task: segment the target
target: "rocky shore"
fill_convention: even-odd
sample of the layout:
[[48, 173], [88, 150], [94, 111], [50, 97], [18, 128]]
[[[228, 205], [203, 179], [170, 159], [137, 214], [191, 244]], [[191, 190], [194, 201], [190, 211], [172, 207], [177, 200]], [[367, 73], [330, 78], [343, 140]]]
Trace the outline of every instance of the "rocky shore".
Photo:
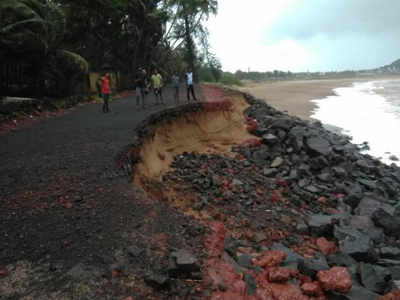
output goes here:
[[[400, 169], [395, 166], [388, 166], [369, 156], [359, 154], [359, 146], [352, 144], [348, 137], [335, 134], [323, 128], [320, 123], [307, 121], [287, 115], [248, 95], [244, 95], [249, 106], [245, 112], [247, 130], [253, 134], [254, 138], [232, 148], [234, 156], [188, 152], [175, 156], [171, 169], [164, 174], [161, 181], [140, 177], [140, 186], [155, 200], [167, 201], [198, 221], [205, 229], [204, 252], [199, 257], [182, 249], [171, 255], [169, 266], [160, 271], [163, 285], [157, 284], [155, 288], [168, 288], [166, 284], [177, 276], [192, 280], [201, 279], [201, 297], [216, 299], [398, 299], [400, 295], [397, 291], [400, 278], [400, 243], [398, 236], [400, 225], [398, 201], [400, 186]], [[139, 150], [144, 141], [152, 136], [159, 120], [173, 122], [183, 114], [206, 109], [204, 104], [194, 104], [162, 112], [145, 121], [138, 127], [135, 143], [123, 165], [133, 169], [140, 160]], [[217, 105], [218, 101], [207, 108], [226, 110], [229, 105]]]

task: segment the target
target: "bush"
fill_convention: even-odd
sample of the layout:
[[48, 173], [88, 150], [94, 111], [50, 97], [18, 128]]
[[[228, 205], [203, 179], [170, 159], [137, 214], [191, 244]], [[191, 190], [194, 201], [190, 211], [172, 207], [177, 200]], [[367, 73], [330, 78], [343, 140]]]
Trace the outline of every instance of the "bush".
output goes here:
[[221, 77], [220, 81], [222, 84], [231, 86], [234, 85], [241, 86], [243, 85], [240, 80], [238, 80], [233, 76], [229, 74], [224, 73]]
[[199, 81], [202, 82], [216, 82], [216, 80], [210, 68], [202, 67], [200, 69], [199, 67], [198, 73]]
[[92, 99], [97, 103], [103, 103], [103, 101], [102, 97], [97, 96], [99, 95], [95, 95], [91, 97], [93, 98]]
[[54, 105], [57, 110], [58, 110], [66, 108], [66, 103], [65, 99], [62, 99], [54, 101]]

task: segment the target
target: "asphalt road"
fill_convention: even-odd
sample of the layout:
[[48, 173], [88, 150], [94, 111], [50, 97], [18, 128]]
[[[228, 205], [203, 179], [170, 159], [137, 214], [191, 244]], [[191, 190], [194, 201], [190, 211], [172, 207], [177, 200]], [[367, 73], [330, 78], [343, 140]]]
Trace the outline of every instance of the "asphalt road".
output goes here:
[[[114, 250], [127, 226], [138, 226], [151, 208], [136, 201], [138, 197], [131, 184], [130, 180], [118, 167], [115, 160], [116, 155], [130, 142], [135, 126], [150, 114], [174, 104], [172, 97], [172, 89], [166, 88], [164, 94], [166, 105], [154, 106], [154, 95], [148, 95], [147, 100], [148, 107], [144, 110], [137, 106], [133, 96], [120, 99], [110, 103], [111, 112], [106, 114], [102, 113], [101, 104], [90, 104], [78, 107], [63, 116], [39, 121], [29, 128], [25, 128], [0, 136], [0, 268], [19, 260], [40, 261], [62, 261], [67, 265], [74, 265], [77, 261], [96, 262]], [[184, 88], [181, 88], [181, 103], [186, 100]], [[160, 228], [164, 226], [161, 221]]]

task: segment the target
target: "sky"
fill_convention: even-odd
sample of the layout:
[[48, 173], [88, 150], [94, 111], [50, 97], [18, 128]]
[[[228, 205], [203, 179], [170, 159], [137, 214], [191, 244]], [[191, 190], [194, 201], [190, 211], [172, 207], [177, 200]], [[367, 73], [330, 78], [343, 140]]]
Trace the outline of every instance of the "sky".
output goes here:
[[370, 69], [389, 64], [400, 58], [400, 0], [245, 0], [218, 0], [218, 14], [208, 20], [207, 26], [210, 33], [210, 43], [212, 50], [221, 61], [223, 70], [233, 72], [238, 70], [247, 71], [267, 71], [278, 70], [296, 72], [302, 72], [306, 71], [317, 72]]

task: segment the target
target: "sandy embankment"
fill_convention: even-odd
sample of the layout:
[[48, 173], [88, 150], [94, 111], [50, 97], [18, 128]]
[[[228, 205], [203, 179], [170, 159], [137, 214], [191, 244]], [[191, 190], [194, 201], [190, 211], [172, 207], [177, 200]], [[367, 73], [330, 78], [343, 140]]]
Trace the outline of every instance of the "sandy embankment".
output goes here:
[[239, 145], [246, 141], [256, 137], [247, 132], [243, 111], [249, 106], [245, 101], [242, 95], [238, 94], [230, 97], [229, 101], [233, 104], [229, 111], [212, 111], [208, 112], [204, 111], [185, 115], [171, 122], [167, 121], [159, 124], [157, 130], [152, 138], [146, 140], [141, 149], [141, 154], [142, 162], [138, 164], [137, 169], [138, 178], [150, 178], [154, 180], [161, 180], [162, 176], [170, 170], [170, 166], [175, 156], [187, 152], [194, 152], [207, 154], [214, 153], [229, 155], [234, 155], [231, 150], [232, 145]]
[[204, 154], [216, 154], [224, 156], [236, 157], [238, 154], [232, 151], [232, 146], [237, 146], [252, 140], [258, 140], [258, 138], [248, 132], [246, 125], [246, 119], [244, 115], [244, 110], [249, 107], [242, 94], [238, 93], [229, 97], [227, 102], [232, 104], [228, 111], [209, 111], [205, 110], [186, 114], [172, 121], [166, 120], [158, 124], [153, 137], [145, 139], [140, 151], [141, 162], [136, 166], [135, 175], [133, 179], [133, 184], [146, 192], [148, 196], [169, 202], [172, 206], [185, 210], [187, 214], [195, 217], [206, 216], [206, 212], [199, 213], [193, 210], [192, 205], [193, 195], [182, 193], [176, 193], [173, 186], [162, 186], [164, 174], [174, 169], [171, 165], [175, 157], [187, 153], [194, 152]]
[[387, 76], [383, 76], [381, 77], [367, 77], [355, 78], [333, 79], [287, 81], [256, 83], [250, 83], [243, 87], [239, 88], [240, 90], [251, 94], [255, 97], [261, 99], [265, 99], [268, 104], [279, 110], [286, 112], [290, 115], [297, 116], [304, 119], [309, 119], [316, 106], [311, 100], [322, 99], [328, 96], [334, 95], [333, 90], [335, 88], [351, 86], [355, 82], [380, 80], [399, 79], [400, 76], [393, 77]]

